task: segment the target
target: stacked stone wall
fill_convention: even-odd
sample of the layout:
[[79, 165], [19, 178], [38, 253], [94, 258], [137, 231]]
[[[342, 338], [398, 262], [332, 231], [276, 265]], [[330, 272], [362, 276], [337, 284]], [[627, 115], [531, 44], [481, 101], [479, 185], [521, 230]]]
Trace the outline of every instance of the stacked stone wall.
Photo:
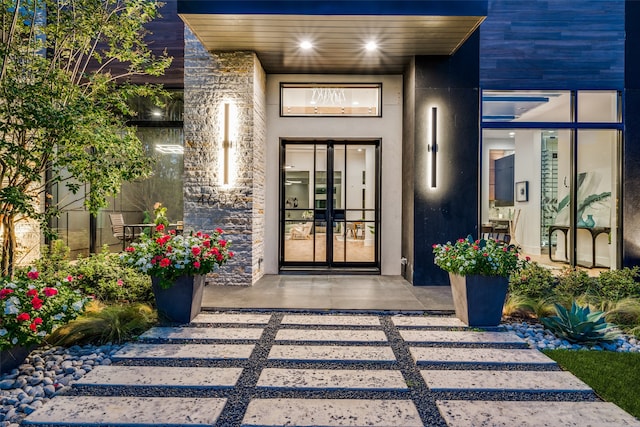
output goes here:
[[[187, 230], [213, 231], [217, 227], [224, 229], [232, 243], [232, 248], [236, 255], [228, 264], [211, 276], [210, 280], [217, 284], [232, 285], [252, 285], [261, 275], [261, 264], [264, 254], [264, 146], [266, 137], [265, 106], [266, 77], [254, 52], [207, 52], [187, 27], [185, 31], [185, 99], [184, 124], [185, 140], [184, 163], [184, 221]], [[234, 128], [231, 133], [232, 145], [230, 152], [230, 178], [228, 186], [222, 182], [222, 145], [224, 129], [223, 111], [225, 102], [229, 104]]]

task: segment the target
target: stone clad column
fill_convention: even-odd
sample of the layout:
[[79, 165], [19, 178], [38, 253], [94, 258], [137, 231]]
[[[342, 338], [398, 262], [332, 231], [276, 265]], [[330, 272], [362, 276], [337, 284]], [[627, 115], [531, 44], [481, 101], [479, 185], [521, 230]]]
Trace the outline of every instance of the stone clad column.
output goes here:
[[[251, 285], [263, 275], [262, 263], [264, 258], [264, 198], [265, 190], [266, 98], [266, 75], [254, 52], [207, 52], [190, 30], [185, 28], [184, 116], [184, 213], [185, 229], [210, 232], [219, 227], [224, 230], [232, 245], [235, 256], [230, 263], [209, 277], [208, 282], [227, 285]], [[225, 126], [224, 114], [225, 104], [229, 104], [229, 137], [231, 144], [229, 151], [229, 182], [225, 185], [223, 181], [224, 150], [223, 145]]]

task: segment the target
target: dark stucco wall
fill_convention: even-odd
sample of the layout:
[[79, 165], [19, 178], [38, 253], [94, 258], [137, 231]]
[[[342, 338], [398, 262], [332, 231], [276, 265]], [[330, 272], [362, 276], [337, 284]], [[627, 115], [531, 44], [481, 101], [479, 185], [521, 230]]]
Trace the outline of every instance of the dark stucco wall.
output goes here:
[[[415, 58], [415, 130], [413, 190], [414, 198], [414, 256], [413, 285], [448, 285], [448, 276], [433, 263], [432, 244], [477, 234], [478, 212], [479, 138], [479, 35], [477, 31], [453, 56], [424, 56]], [[433, 106], [438, 108], [437, 184], [435, 188], [430, 187], [427, 175], [429, 156], [427, 145], [429, 132], [428, 117]]]
[[623, 166], [622, 193], [623, 197], [622, 210], [623, 215], [622, 230], [623, 239], [622, 256], [624, 266], [640, 265], [640, 108], [640, 57], [638, 53], [640, 49], [640, 2], [635, 1], [626, 1], [626, 39], [624, 111], [625, 117], [625, 131], [623, 147]]

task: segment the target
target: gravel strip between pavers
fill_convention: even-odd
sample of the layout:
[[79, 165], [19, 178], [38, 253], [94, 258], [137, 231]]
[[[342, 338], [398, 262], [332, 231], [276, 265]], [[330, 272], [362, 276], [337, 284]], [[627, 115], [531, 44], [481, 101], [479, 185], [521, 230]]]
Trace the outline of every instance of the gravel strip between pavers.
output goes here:
[[[250, 399], [285, 398], [332, 399], [396, 399], [413, 401], [425, 426], [442, 427], [447, 426], [436, 406], [436, 400], [465, 400], [578, 401], [599, 401], [598, 397], [592, 392], [575, 393], [559, 392], [433, 392], [429, 390], [420, 371], [431, 369], [538, 371], [558, 371], [557, 365], [524, 365], [446, 364], [433, 363], [417, 365], [410, 353], [410, 347], [418, 347], [513, 348], [527, 348], [527, 345], [447, 344], [406, 343], [400, 334], [400, 330], [465, 330], [460, 328], [428, 327], [396, 327], [392, 320], [396, 313], [376, 313], [380, 321], [380, 326], [313, 325], [280, 324], [286, 314], [306, 315], [335, 315], [335, 312], [326, 313], [291, 311], [272, 311], [269, 323], [257, 325], [215, 323], [193, 325], [188, 327], [263, 328], [262, 336], [257, 340], [189, 340], [188, 343], [243, 344], [255, 344], [254, 348], [248, 360], [124, 360], [117, 361], [113, 365], [146, 366], [190, 366], [213, 367], [236, 367], [244, 368], [235, 387], [226, 389], [200, 388], [196, 389], [130, 386], [82, 386], [64, 387], [56, 394], [96, 396], [146, 396], [227, 398], [228, 401], [215, 426], [233, 427], [241, 424]], [[401, 372], [409, 390], [383, 391], [333, 390], [283, 390], [255, 387], [263, 370], [268, 368], [376, 370], [397, 370]], [[396, 362], [316, 362], [267, 360], [273, 345], [351, 346], [390, 347], [395, 357]], [[276, 333], [282, 329], [329, 330], [383, 330], [388, 342], [323, 342], [275, 341]], [[24, 411], [17, 410], [21, 401], [7, 397], [10, 393], [0, 389], [0, 410], [0, 427], [13, 427], [25, 416]], [[164, 340], [154, 339], [143, 341], [147, 343], [188, 342], [181, 340]], [[7, 419], [7, 401], [15, 402], [15, 408]], [[85, 357], [89, 350], [85, 349], [81, 352]], [[254, 311], [255, 314], [265, 314], [265, 311]], [[116, 352], [109, 348], [108, 356]]]

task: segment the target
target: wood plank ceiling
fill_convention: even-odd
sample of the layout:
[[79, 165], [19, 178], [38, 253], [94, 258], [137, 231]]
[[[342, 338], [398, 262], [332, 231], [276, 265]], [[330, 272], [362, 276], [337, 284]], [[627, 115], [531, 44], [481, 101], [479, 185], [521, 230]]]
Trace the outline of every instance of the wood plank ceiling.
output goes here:
[[[398, 16], [288, 15], [229, 15], [181, 14], [182, 18], [209, 51], [233, 51], [244, 50], [255, 51], [267, 73], [300, 73], [395, 74], [402, 73], [409, 59], [415, 55], [452, 55], [484, 20], [484, 16]], [[365, 50], [367, 42], [375, 42], [379, 48], [372, 52]], [[305, 39], [314, 46], [308, 50], [303, 50], [299, 46]]]

